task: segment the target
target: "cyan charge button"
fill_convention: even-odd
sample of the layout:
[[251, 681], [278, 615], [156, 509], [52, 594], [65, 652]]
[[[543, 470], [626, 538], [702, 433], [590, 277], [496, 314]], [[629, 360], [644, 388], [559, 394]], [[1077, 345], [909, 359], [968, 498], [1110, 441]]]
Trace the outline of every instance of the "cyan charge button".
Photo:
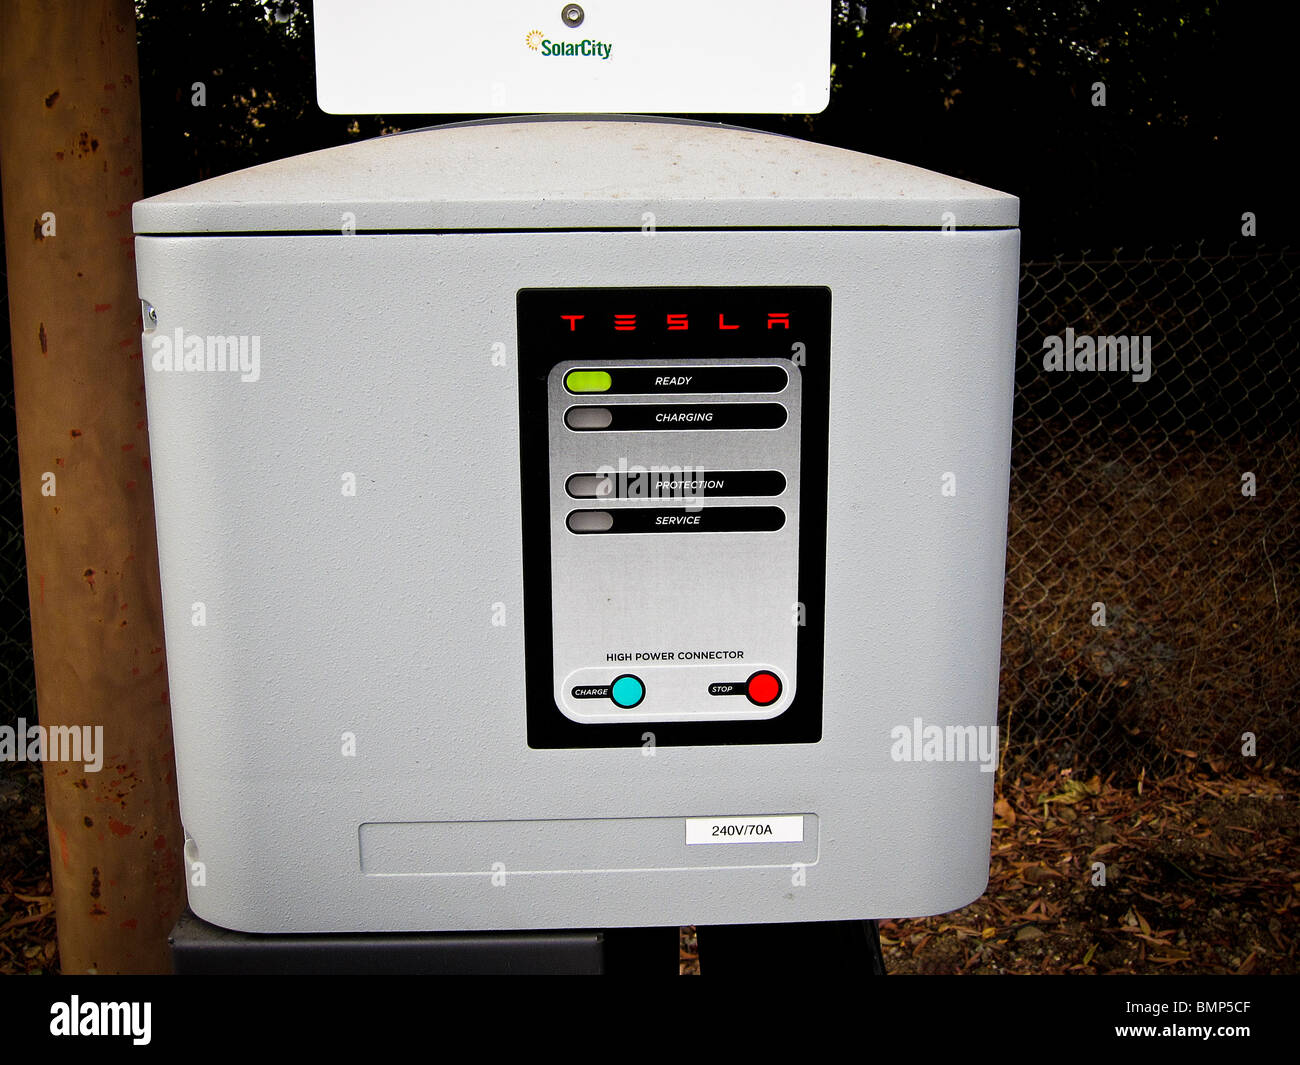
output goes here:
[[645, 694], [645, 686], [639, 678], [633, 675], [625, 674], [616, 678], [611, 686], [610, 695], [613, 702], [620, 707], [629, 709], [637, 706], [643, 701]]

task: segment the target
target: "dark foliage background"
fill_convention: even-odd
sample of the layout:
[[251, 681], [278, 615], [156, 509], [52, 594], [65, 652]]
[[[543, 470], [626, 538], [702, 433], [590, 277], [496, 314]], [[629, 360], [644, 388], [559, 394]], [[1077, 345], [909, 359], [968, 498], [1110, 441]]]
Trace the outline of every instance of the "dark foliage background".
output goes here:
[[[1239, 236], [1243, 211], [1257, 213], [1263, 239], [1286, 242], [1294, 224], [1284, 206], [1281, 162], [1290, 152], [1278, 113], [1288, 98], [1285, 27], [1218, 3], [1133, 4], [1046, 0], [835, 3], [832, 100], [826, 112], [815, 116], [706, 116], [906, 161], [1020, 195], [1025, 258], [1111, 246], [1206, 240], [1220, 246]], [[316, 106], [310, 5], [242, 0], [138, 0], [146, 196], [251, 165], [389, 131], [463, 119], [462, 115], [330, 116]], [[190, 105], [195, 81], [207, 85], [206, 107]], [[1093, 106], [1094, 83], [1105, 83], [1106, 105]]]

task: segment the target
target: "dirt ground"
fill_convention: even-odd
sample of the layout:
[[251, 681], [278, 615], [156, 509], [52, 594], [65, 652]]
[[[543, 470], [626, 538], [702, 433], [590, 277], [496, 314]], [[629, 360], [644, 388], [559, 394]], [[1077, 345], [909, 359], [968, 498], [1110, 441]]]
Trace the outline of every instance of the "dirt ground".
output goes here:
[[[1078, 781], [1068, 772], [1005, 780], [999, 790], [991, 849], [990, 883], [983, 897], [960, 911], [922, 919], [882, 920], [879, 925], [886, 966], [890, 974], [1171, 973], [1257, 974], [1298, 972], [1297, 933], [1300, 928], [1300, 810], [1296, 804], [1297, 773], [1266, 767], [1245, 775], [1224, 773], [1229, 767], [1189, 758], [1178, 772], [1158, 781], [1142, 779], [1120, 788], [1098, 777]], [[692, 929], [682, 930], [680, 972], [708, 974], [707, 956], [701, 958]], [[1105, 865], [1104, 886], [1093, 864]]]
[[35, 763], [0, 763], [0, 974], [58, 972], [56, 932], [43, 795], [41, 767]]
[[[1296, 973], [1300, 893], [1300, 813], [1295, 805], [1295, 775], [1262, 773], [1244, 778], [1224, 778], [1207, 766], [1192, 766], [1176, 776], [1117, 789], [1099, 780], [1018, 780], [1003, 789], [993, 835], [990, 886], [981, 899], [957, 913], [921, 920], [881, 922], [887, 967], [896, 973]], [[1105, 865], [1105, 884], [1095, 883], [1097, 862]]]

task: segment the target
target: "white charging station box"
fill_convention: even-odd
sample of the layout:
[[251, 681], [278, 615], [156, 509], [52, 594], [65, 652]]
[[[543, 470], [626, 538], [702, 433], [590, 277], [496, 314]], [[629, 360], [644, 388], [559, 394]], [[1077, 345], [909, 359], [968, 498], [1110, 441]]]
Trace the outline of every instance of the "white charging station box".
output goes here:
[[977, 898], [988, 882], [1018, 280], [1018, 202], [1012, 196], [887, 160], [733, 127], [665, 120], [557, 118], [463, 124], [358, 143], [237, 172], [137, 203], [134, 216], [170, 692], [192, 911], [212, 923], [245, 932], [416, 931], [606, 927], [899, 917], [949, 911]]

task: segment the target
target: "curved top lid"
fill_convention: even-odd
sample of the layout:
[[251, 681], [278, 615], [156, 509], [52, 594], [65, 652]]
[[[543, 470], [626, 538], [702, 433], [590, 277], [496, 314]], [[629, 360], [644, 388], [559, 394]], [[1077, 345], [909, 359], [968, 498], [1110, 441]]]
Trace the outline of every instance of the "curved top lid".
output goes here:
[[1018, 225], [1017, 197], [894, 161], [773, 134], [705, 123], [663, 119], [575, 116], [468, 122], [368, 140], [272, 162], [205, 181], [138, 202], [133, 209], [134, 230], [139, 234], [294, 232], [388, 231], [583, 228], [680, 228], [838, 226], [928, 228], [998, 228]]

